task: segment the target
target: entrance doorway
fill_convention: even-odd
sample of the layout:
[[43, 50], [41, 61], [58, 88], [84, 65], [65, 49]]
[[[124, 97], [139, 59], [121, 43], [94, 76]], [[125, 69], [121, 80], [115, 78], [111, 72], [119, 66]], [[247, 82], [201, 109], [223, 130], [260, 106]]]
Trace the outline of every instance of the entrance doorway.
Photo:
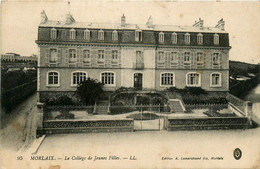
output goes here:
[[134, 88], [137, 90], [142, 90], [142, 73], [135, 73], [134, 76]]

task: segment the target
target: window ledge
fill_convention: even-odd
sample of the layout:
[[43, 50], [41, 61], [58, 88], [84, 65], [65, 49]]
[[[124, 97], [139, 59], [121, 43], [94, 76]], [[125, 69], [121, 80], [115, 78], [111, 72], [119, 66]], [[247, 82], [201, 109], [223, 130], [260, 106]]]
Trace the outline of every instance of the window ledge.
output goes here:
[[186, 85], [186, 87], [201, 87], [201, 85]]
[[175, 85], [164, 85], [160, 84], [160, 87], [164, 88], [167, 87], [175, 87]]
[[210, 87], [215, 88], [221, 88], [223, 86], [219, 85], [210, 85]]
[[50, 88], [59, 88], [61, 86], [59, 85], [48, 85], [45, 87]]

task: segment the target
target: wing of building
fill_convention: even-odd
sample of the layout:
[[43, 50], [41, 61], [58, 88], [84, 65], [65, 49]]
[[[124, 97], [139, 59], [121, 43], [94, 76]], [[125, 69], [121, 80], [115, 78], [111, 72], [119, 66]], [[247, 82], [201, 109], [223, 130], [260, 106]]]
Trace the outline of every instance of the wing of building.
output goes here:
[[41, 23], [38, 28], [38, 40], [36, 40], [40, 50], [40, 56], [38, 64], [38, 93], [44, 95], [52, 95], [57, 92], [66, 93], [75, 91], [77, 84], [88, 77], [97, 79], [105, 84], [104, 89], [108, 91], [113, 91], [120, 87], [133, 87], [138, 90], [159, 91], [163, 90], [169, 87], [184, 88], [185, 86], [192, 87], [200, 87], [208, 91], [228, 92], [229, 88], [229, 51], [231, 47], [229, 45], [229, 34], [224, 30], [225, 23], [222, 18], [215, 27], [205, 27], [201, 19], [191, 26], [154, 25], [151, 16], [146, 23], [142, 25], [136, 24], [128, 24], [124, 15], [121, 18], [121, 23], [116, 24], [108, 23], [85, 23], [75, 21], [71, 14], [67, 14], [65, 21], [50, 21], [43, 10]]

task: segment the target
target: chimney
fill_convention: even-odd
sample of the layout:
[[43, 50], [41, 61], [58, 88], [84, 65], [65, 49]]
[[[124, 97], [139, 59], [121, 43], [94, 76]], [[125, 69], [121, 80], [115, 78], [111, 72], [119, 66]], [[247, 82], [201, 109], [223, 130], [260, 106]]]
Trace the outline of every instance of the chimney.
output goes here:
[[48, 18], [44, 10], [41, 12], [41, 23], [46, 23], [44, 22], [48, 21]]
[[225, 21], [223, 19], [222, 17], [222, 19], [218, 21], [218, 24], [214, 27], [219, 28], [223, 31], [225, 30], [224, 26], [225, 28]]
[[203, 27], [204, 21], [202, 20], [201, 19], [200, 17], [198, 22], [195, 21], [195, 24], [192, 26], [197, 27], [201, 28], [199, 29], [203, 29]]
[[153, 25], [153, 20], [151, 16], [150, 16], [147, 22], [146, 21], [146, 25], [149, 27], [152, 27]]
[[71, 14], [70, 13], [70, 0], [68, 3], [68, 14], [66, 16], [66, 24], [70, 24], [74, 22], [75, 22], [75, 20]]
[[70, 13], [66, 15], [66, 24], [70, 24], [74, 22], [75, 22], [75, 20], [71, 14]]
[[126, 24], [125, 17], [123, 13], [123, 16], [121, 18], [121, 25], [123, 28]]

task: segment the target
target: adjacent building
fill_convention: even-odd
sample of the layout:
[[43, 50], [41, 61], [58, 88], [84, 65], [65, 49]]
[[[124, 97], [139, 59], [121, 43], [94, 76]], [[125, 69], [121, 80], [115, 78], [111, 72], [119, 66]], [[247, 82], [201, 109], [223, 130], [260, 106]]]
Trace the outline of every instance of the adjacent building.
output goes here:
[[221, 92], [227, 92], [229, 89], [229, 51], [231, 47], [229, 45], [229, 36], [225, 29], [225, 23], [222, 18], [215, 27], [205, 27], [202, 19], [197, 20], [193, 26], [154, 25], [151, 16], [145, 24], [131, 24], [127, 23], [124, 14], [121, 18], [121, 23], [87, 23], [75, 21], [71, 14], [67, 14], [65, 21], [55, 21], [49, 20], [44, 11], [40, 14], [42, 19], [38, 29], [38, 38], [36, 41], [40, 51], [38, 63], [38, 93], [40, 97], [47, 97], [61, 93], [73, 93], [79, 83], [89, 77], [96, 79], [104, 83], [104, 90], [113, 91], [120, 87], [132, 87], [138, 90], [157, 91], [161, 91], [169, 87], [184, 88], [185, 86], [192, 87], [200, 87], [208, 91]]
[[31, 56], [21, 56], [20, 54], [12, 53], [5, 53], [7, 54], [2, 54], [1, 57], [1, 61], [10, 62], [34, 62], [36, 63], [38, 59], [36, 55], [32, 54]]

